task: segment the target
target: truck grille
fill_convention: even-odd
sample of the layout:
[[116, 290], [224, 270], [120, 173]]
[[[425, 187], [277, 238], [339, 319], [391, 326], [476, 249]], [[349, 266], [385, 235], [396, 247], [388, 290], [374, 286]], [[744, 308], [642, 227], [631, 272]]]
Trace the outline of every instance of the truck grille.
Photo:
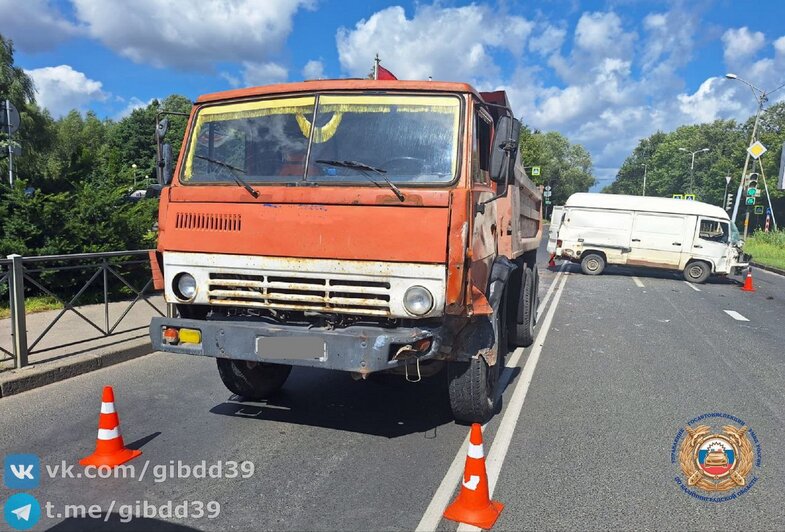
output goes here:
[[242, 224], [241, 215], [237, 214], [209, 213], [187, 212], [177, 212], [175, 222], [175, 229], [181, 229], [215, 231], [241, 231]]
[[237, 306], [300, 311], [314, 311], [379, 316], [390, 316], [390, 283], [379, 280], [340, 279], [321, 277], [306, 277], [287, 275], [211, 273], [209, 279], [208, 296], [210, 304], [216, 305]]

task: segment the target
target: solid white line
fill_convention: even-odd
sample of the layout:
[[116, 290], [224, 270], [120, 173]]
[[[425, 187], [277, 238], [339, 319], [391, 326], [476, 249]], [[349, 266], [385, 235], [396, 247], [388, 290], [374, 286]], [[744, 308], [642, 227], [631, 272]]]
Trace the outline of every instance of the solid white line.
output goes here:
[[632, 276], [632, 279], [637, 286], [641, 288], [643, 288], [645, 287], [641, 280], [636, 276]]
[[[467, 446], [469, 442], [469, 434], [468, 432], [439, 486], [433, 496], [416, 529], [418, 531], [428, 531], [435, 530], [442, 518], [442, 514], [449, 503], [455, 488], [462, 478]], [[498, 389], [500, 394], [505, 388], [513, 373], [511, 368], [516, 367], [523, 353], [523, 348], [517, 348], [507, 360], [504, 371], [500, 377]], [[567, 263], [565, 261], [562, 265], [538, 308], [538, 317], [544, 310], [556, 286], [561, 278]], [[536, 340], [539, 341], [541, 331]]]
[[751, 321], [739, 313], [735, 311], [731, 310], [725, 310], [723, 311], [734, 319], [738, 321]]
[[688, 286], [694, 290], [700, 292], [701, 290], [696, 286], [694, 284], [687, 281], [682, 281]]
[[[506, 456], [537, 364], [559, 301], [566, 283], [566, 275], [562, 280], [555, 294], [553, 303], [550, 307], [536, 340], [535, 345], [529, 356], [495, 435], [486, 460], [486, 468], [488, 476], [489, 494], [492, 496]], [[475, 531], [480, 529], [471, 525], [459, 524], [457, 531]]]

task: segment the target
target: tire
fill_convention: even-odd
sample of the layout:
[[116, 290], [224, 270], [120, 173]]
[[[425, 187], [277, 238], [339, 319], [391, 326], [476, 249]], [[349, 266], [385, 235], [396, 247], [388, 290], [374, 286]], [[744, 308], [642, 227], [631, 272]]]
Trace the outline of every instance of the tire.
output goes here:
[[711, 273], [711, 269], [709, 265], [702, 261], [694, 261], [686, 265], [683, 276], [686, 281], [691, 283], [702, 284], [707, 280]]
[[252, 400], [259, 400], [268, 398], [280, 390], [293, 368], [289, 365], [282, 365], [221, 358], [217, 358], [217, 365], [220, 378], [228, 390], [244, 398]]
[[491, 418], [495, 411], [496, 407], [494, 396], [500, 372], [500, 362], [503, 357], [497, 357], [497, 362], [493, 367], [489, 366], [481, 356], [468, 362], [448, 362], [449, 395], [451, 408], [456, 421], [460, 423], [484, 423]]
[[496, 362], [493, 366], [489, 366], [483, 357], [477, 357], [467, 362], [448, 362], [448, 389], [451, 408], [456, 422], [464, 424], [477, 423], [485, 423], [493, 416], [497, 408], [495, 399], [497, 387], [507, 348], [507, 337], [506, 325], [507, 293], [506, 289], [496, 317], [496, 329], [500, 336], [497, 340], [497, 353]]
[[597, 253], [590, 253], [583, 256], [581, 260], [581, 268], [584, 274], [589, 275], [599, 275], [604, 271], [606, 263], [604, 257]]
[[510, 318], [509, 329], [509, 339], [511, 347], [528, 347], [533, 343], [534, 339], [535, 312], [536, 298], [535, 286], [537, 283], [537, 276], [531, 268], [524, 264], [522, 270], [519, 282], [522, 287], [517, 291], [518, 297], [517, 301], [511, 301], [510, 311]]

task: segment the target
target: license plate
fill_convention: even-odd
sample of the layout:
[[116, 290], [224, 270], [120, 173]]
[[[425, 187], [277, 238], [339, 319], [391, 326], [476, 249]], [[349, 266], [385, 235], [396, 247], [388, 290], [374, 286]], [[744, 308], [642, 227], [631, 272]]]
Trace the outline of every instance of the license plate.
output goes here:
[[256, 352], [259, 357], [263, 359], [290, 360], [318, 360], [323, 361], [327, 359], [327, 351], [325, 342], [319, 338], [307, 337], [300, 337], [280, 336], [278, 337], [258, 337], [256, 340]]

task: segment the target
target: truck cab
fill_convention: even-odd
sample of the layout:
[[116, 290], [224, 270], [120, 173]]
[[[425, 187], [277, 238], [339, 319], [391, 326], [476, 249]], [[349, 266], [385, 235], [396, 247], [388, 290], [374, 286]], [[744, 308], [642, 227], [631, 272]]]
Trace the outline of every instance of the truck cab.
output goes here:
[[[153, 346], [160, 351], [216, 357], [220, 376], [229, 390], [249, 399], [264, 399], [282, 387], [293, 365], [346, 371], [363, 378], [374, 372], [400, 372], [412, 381], [447, 366], [450, 376], [450, 395], [456, 419], [468, 422], [487, 419], [493, 413], [495, 384], [508, 346], [531, 343], [536, 285], [535, 253], [541, 237], [541, 192], [524, 174], [517, 146], [519, 128], [504, 93], [479, 93], [467, 84], [387, 80], [323, 80], [230, 91], [199, 97], [191, 113], [181, 152], [172, 172], [164, 159], [159, 217], [159, 239], [152, 265], [167, 301], [177, 308], [177, 316], [153, 319], [149, 330]], [[484, 385], [471, 386], [480, 377]]]

